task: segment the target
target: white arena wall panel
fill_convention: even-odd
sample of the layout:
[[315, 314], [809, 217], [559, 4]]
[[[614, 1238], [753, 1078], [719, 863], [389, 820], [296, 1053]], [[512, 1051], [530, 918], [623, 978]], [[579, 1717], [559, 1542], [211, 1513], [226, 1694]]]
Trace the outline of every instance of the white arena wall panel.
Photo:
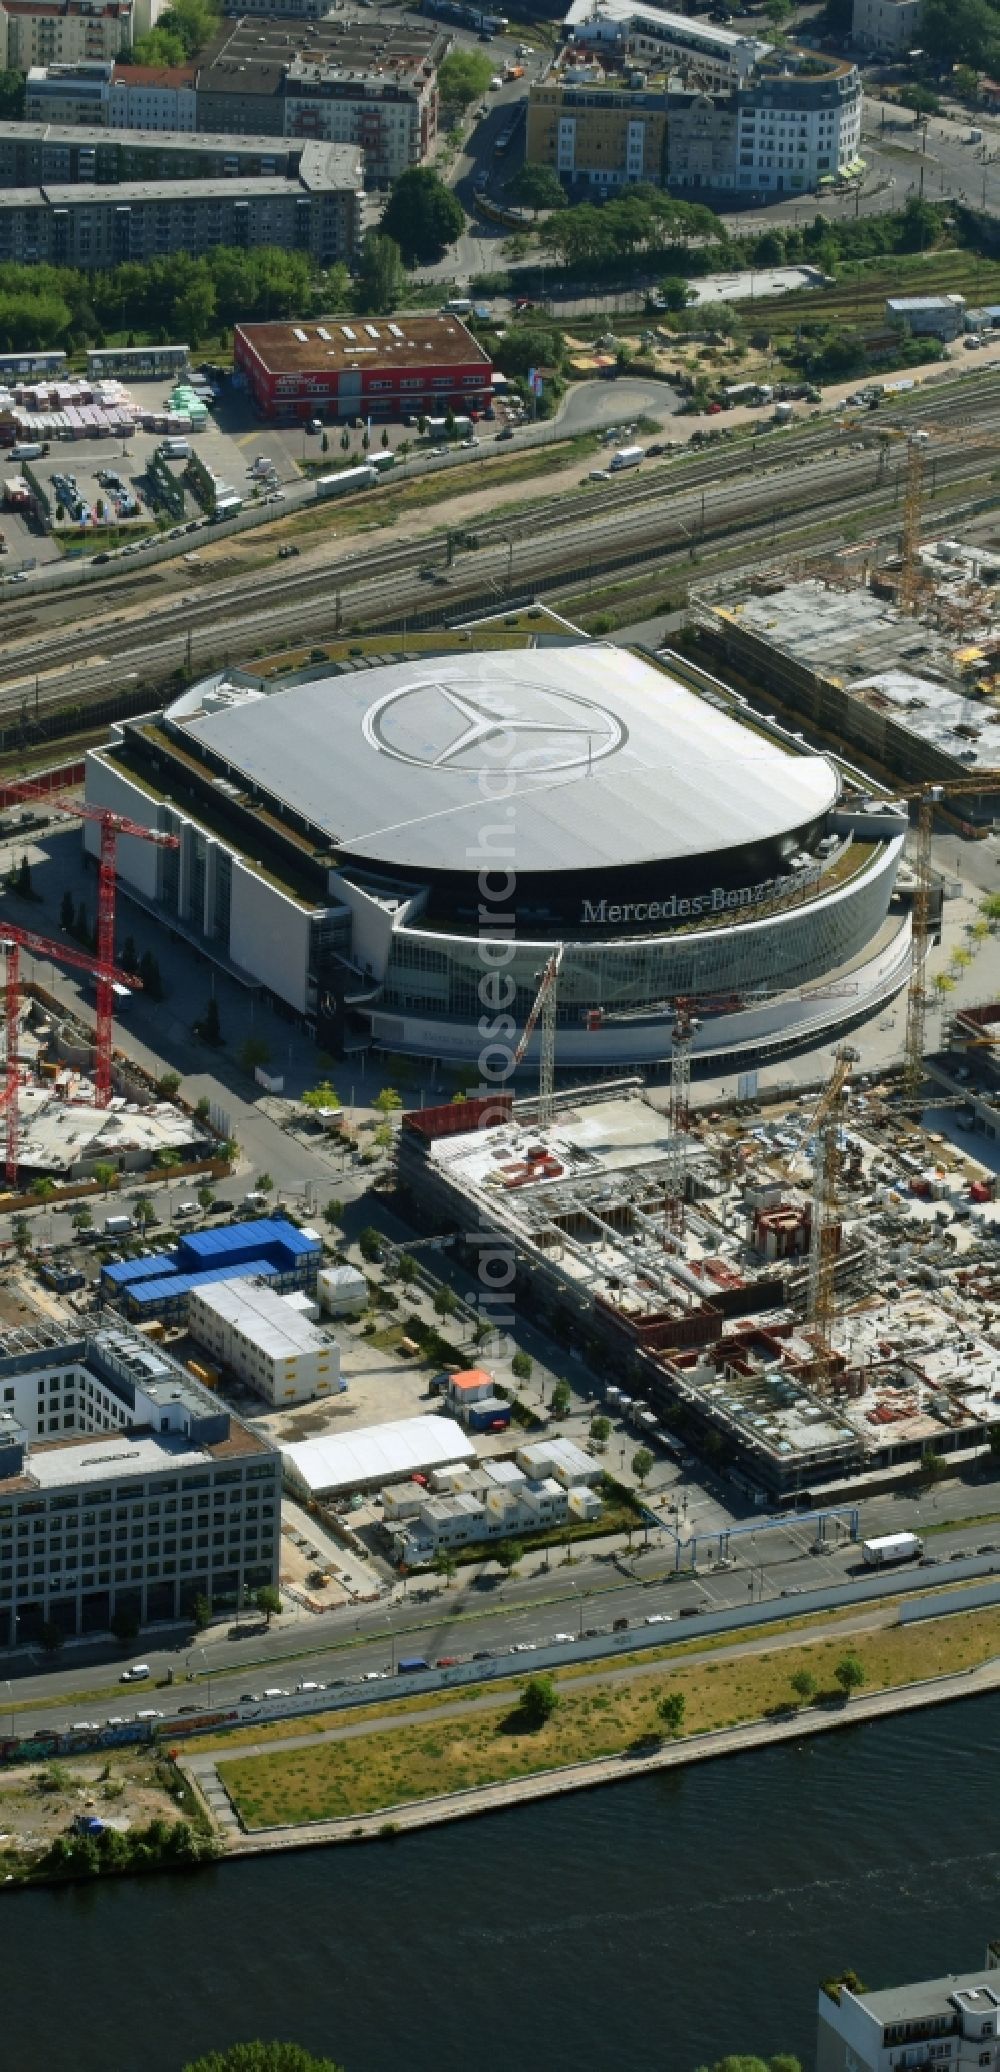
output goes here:
[[302, 1014], [308, 1007], [307, 990], [311, 913], [265, 880], [240, 859], [234, 858], [232, 867], [229, 954], [234, 964], [255, 975], [267, 988]]

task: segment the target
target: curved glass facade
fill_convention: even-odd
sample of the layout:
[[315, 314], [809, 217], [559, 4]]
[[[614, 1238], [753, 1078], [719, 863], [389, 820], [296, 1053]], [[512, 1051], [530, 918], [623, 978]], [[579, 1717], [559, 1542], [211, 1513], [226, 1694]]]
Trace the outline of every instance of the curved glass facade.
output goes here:
[[[902, 836], [880, 844], [871, 860], [848, 881], [798, 907], [759, 920], [657, 936], [620, 937], [611, 942], [566, 942], [559, 982], [558, 1021], [577, 1026], [586, 1010], [642, 1012], [675, 995], [727, 996], [787, 990], [814, 982], [863, 951], [885, 920], [902, 846]], [[444, 935], [410, 925], [394, 931], [378, 1008], [446, 1023], [476, 1024], [484, 1011], [483, 975], [495, 971], [499, 989], [495, 1004], [522, 1026], [535, 998], [541, 968], [553, 943], [516, 943], [502, 936], [462, 937]], [[442, 1029], [442, 1052], [448, 1044]]]

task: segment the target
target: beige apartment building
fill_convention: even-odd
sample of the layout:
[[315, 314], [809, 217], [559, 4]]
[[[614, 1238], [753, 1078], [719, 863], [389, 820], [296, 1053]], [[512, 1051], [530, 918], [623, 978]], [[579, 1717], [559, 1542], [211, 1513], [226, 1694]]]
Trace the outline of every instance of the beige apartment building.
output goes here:
[[112, 60], [130, 48], [137, 37], [147, 31], [158, 8], [157, 0], [0, 0], [0, 48], [3, 67], [27, 73], [32, 66]]
[[527, 114], [526, 162], [548, 166], [570, 181], [586, 180], [598, 190], [609, 190], [637, 183], [663, 184], [666, 173], [667, 118], [665, 93], [654, 89], [634, 90], [625, 85], [597, 80], [572, 83], [553, 78], [531, 89]]

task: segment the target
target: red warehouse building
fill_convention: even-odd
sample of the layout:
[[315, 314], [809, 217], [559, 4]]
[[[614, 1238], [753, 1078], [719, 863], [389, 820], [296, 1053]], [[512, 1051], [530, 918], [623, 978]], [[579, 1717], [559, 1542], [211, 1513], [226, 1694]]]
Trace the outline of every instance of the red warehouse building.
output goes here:
[[493, 370], [489, 356], [455, 315], [418, 313], [389, 319], [344, 318], [237, 325], [234, 330], [234, 360], [261, 415], [272, 421], [299, 421], [315, 416], [341, 422], [358, 416], [382, 421], [485, 408], [492, 396]]

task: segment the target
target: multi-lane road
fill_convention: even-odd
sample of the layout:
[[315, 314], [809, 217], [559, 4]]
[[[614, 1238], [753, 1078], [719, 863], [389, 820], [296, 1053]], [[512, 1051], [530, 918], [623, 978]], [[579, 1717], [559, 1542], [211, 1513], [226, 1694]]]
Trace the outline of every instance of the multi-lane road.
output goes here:
[[[0, 1733], [7, 1727], [60, 1729], [152, 1708], [166, 1719], [209, 1706], [229, 1705], [272, 1688], [292, 1695], [301, 1684], [339, 1688], [387, 1676], [408, 1654], [435, 1663], [490, 1658], [528, 1669], [534, 1649], [612, 1631], [615, 1621], [628, 1620], [630, 1630], [681, 1624], [685, 1613], [742, 1610], [750, 1604], [786, 1604], [791, 1617], [800, 1595], [857, 1581], [859, 1607], [868, 1600], [858, 1548], [842, 1536], [826, 1556], [816, 1552], [816, 1524], [804, 1515], [773, 1533], [731, 1542], [731, 1566], [702, 1563], [697, 1574], [674, 1572], [672, 1542], [653, 1534], [648, 1550], [582, 1565], [572, 1577], [556, 1555], [513, 1582], [467, 1582], [451, 1588], [431, 1584], [421, 1597], [295, 1621], [266, 1630], [249, 1618], [240, 1635], [142, 1645], [141, 1657], [152, 1673], [143, 1685], [118, 1685], [119, 1661], [81, 1659], [49, 1669], [33, 1661], [30, 1685], [20, 1675], [0, 1684]], [[900, 1570], [912, 1580], [922, 1572], [929, 1586], [972, 1572], [989, 1576], [1000, 1572], [1000, 1529], [954, 1522], [933, 1533], [925, 1545], [933, 1567]], [[4, 1702], [18, 1708], [4, 1719]]]

